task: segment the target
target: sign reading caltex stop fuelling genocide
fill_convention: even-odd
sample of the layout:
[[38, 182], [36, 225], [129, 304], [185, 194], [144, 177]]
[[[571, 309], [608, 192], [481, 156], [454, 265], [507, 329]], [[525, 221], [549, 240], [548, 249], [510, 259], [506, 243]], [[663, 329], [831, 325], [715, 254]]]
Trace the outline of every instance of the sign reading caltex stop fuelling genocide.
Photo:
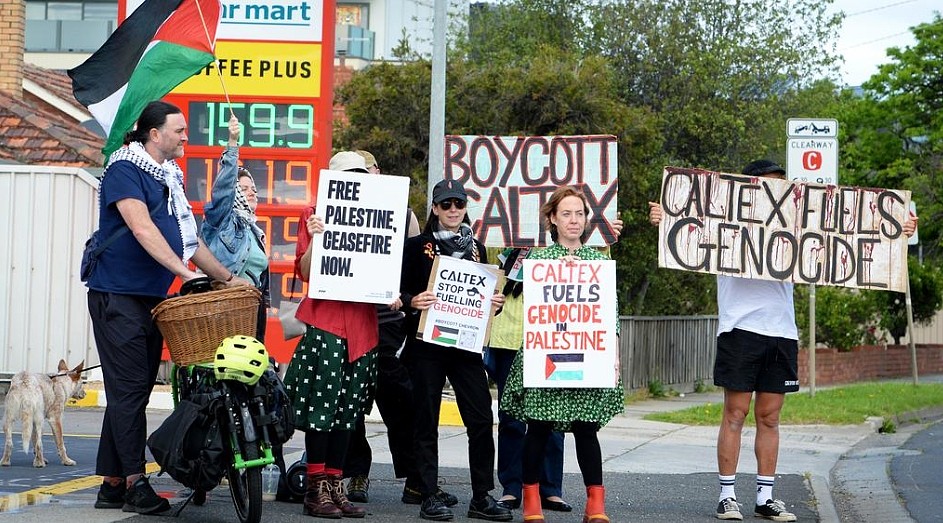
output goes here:
[[661, 193], [663, 218], [659, 226], [659, 267], [759, 279], [904, 292], [906, 287], [907, 239], [903, 232], [910, 201], [910, 191], [816, 184], [762, 177], [751, 177], [697, 169], [665, 167]]

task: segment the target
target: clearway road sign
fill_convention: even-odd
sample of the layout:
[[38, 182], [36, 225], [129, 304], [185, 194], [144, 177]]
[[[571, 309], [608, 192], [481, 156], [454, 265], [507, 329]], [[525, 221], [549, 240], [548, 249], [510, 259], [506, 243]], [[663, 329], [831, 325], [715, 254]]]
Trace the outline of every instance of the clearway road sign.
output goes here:
[[815, 137], [820, 138], [836, 138], [837, 134], [838, 124], [837, 120], [831, 119], [791, 118], [787, 120], [787, 136], [790, 138]]
[[838, 166], [838, 143], [836, 138], [789, 138], [787, 148], [787, 175], [790, 180], [813, 183], [837, 185], [838, 178], [837, 174]]

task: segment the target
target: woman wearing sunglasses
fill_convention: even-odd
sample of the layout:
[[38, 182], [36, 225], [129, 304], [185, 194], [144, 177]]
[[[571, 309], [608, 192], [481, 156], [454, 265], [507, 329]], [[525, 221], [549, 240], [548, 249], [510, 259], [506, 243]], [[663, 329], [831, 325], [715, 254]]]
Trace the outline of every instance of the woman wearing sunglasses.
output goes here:
[[[466, 212], [467, 194], [462, 184], [455, 180], [443, 180], [434, 187], [431, 210], [423, 233], [406, 241], [402, 269], [401, 297], [406, 318], [405, 323], [406, 343], [402, 358], [412, 378], [415, 403], [415, 451], [419, 475], [417, 487], [422, 497], [420, 518], [439, 521], [452, 520], [453, 514], [449, 507], [457, 504], [457, 499], [438, 489], [438, 426], [441, 395], [447, 377], [454, 391], [458, 407], [467, 431], [469, 446], [469, 464], [473, 494], [467, 517], [495, 521], [508, 521], [512, 519], [510, 510], [496, 503], [490, 492], [494, 487], [494, 465], [495, 447], [492, 432], [492, 401], [481, 355], [460, 349], [430, 344], [416, 337], [421, 312], [436, 303], [436, 295], [427, 289], [435, 256], [451, 256], [482, 263], [488, 262], [484, 245], [474, 239]], [[493, 296], [493, 306], [499, 308], [505, 302], [502, 293]]]

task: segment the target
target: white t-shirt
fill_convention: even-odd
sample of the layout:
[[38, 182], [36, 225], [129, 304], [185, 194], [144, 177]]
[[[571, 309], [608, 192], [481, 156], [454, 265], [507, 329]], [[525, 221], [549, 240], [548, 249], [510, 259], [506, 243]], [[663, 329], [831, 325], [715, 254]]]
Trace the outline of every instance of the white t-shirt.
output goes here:
[[763, 335], [798, 340], [798, 332], [796, 326], [792, 283], [717, 275], [717, 295], [719, 318], [718, 334], [731, 331], [735, 328]]

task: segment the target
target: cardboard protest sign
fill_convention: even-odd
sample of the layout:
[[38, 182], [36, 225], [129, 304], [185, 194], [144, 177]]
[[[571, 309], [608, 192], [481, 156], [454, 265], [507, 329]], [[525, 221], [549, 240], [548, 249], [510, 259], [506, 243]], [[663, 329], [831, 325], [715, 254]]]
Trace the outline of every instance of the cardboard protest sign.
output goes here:
[[907, 274], [907, 239], [902, 230], [909, 209], [910, 191], [827, 185], [721, 173], [696, 169], [665, 167], [661, 195], [663, 218], [659, 226], [659, 266], [682, 270], [770, 280], [905, 292]]
[[430, 343], [463, 349], [471, 352], [482, 353], [483, 346], [490, 337], [490, 323], [493, 316], [492, 297], [501, 274], [496, 266], [482, 264], [449, 256], [437, 256], [434, 261], [428, 289], [434, 292], [438, 301], [421, 314], [419, 330], [422, 339]]
[[617, 312], [615, 291], [616, 285], [616, 263], [612, 260], [584, 260], [570, 264], [557, 260], [542, 260], [526, 259], [524, 263], [524, 307], [523, 378], [525, 387], [553, 388], [557, 387], [580, 388], [613, 387], [617, 382], [616, 366], [619, 348], [616, 334]]
[[468, 216], [474, 220], [473, 227], [477, 238], [489, 247], [522, 247], [545, 246], [551, 243], [538, 211], [553, 191], [561, 185], [581, 186], [590, 206], [589, 245], [600, 246], [612, 244], [617, 238], [607, 223], [617, 217], [618, 162], [616, 137], [608, 135], [586, 135], [580, 136], [508, 137], [492, 136], [446, 136], [445, 178], [460, 180], [468, 193]]
[[324, 219], [325, 231], [312, 239], [312, 256], [308, 294], [310, 298], [383, 304], [389, 304], [399, 296], [403, 246], [405, 241], [405, 232], [409, 179], [405, 177], [338, 171], [322, 170], [320, 174], [318, 196], [315, 213]]

